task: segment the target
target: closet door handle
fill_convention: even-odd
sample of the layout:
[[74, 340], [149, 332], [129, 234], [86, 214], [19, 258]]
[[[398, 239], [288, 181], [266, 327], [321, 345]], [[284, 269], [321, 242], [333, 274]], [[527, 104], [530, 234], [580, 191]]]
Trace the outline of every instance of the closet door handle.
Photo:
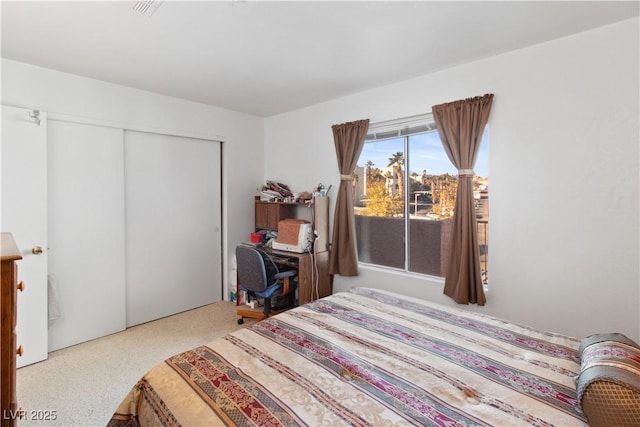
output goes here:
[[32, 253], [36, 255], [39, 255], [43, 253], [43, 248], [40, 246], [36, 246], [32, 248]]

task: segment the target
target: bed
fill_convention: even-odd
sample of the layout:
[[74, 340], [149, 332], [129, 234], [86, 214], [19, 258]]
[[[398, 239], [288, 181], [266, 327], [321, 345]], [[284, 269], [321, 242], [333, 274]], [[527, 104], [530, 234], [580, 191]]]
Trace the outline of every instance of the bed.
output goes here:
[[483, 426], [585, 426], [587, 421], [577, 395], [576, 382], [581, 370], [580, 340], [557, 334], [543, 332], [488, 316], [369, 288], [354, 288], [295, 308], [266, 319], [207, 344], [171, 357], [146, 373], [120, 404], [110, 421], [109, 426], [143, 426], [164, 425], [205, 426], [224, 425], [295, 426], [394, 426], [398, 425]]

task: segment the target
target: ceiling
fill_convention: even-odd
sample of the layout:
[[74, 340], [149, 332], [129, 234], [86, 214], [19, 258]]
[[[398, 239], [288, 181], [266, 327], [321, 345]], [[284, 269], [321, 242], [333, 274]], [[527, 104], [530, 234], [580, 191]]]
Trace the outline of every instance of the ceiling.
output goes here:
[[640, 2], [590, 1], [497, 1], [423, 1], [411, 2], [389, 1], [275, 1], [173, 1], [165, 0], [150, 17], [133, 9], [137, 2], [121, 1], [42, 1], [1, 1], [2, 24], [1, 55], [5, 58], [259, 116], [267, 117], [402, 80], [638, 16]]

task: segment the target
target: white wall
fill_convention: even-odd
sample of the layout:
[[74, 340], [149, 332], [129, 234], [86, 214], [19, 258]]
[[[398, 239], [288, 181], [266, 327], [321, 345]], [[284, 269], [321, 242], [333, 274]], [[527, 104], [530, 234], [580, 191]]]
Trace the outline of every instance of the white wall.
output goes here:
[[[640, 340], [639, 203], [639, 23], [638, 18], [369, 91], [265, 119], [265, 177], [281, 180], [300, 192], [322, 182], [336, 187], [339, 180], [330, 125], [365, 118], [375, 122], [429, 112], [432, 105], [487, 93], [496, 94], [490, 119], [490, 289], [486, 306], [469, 308], [540, 328], [581, 337], [595, 332], [618, 331]], [[442, 281], [363, 268], [358, 278], [335, 277], [334, 292], [361, 285], [393, 290], [453, 305], [453, 301], [442, 295]]]
[[[2, 104], [40, 110], [61, 115], [68, 115], [140, 130], [158, 130], [223, 141], [223, 255], [226, 259], [223, 263], [223, 269], [231, 260], [237, 243], [246, 240], [254, 222], [253, 201], [256, 186], [263, 181], [263, 119], [258, 117], [95, 80], [14, 61], [2, 59]], [[223, 274], [225, 284], [228, 279], [226, 268]], [[224, 296], [229, 296], [225, 286]]]

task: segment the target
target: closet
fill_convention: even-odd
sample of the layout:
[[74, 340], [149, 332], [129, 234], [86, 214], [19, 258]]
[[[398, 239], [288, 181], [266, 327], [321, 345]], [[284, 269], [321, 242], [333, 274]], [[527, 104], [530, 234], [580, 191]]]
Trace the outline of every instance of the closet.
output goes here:
[[[18, 170], [34, 155], [46, 158], [43, 181], [45, 204], [38, 205], [29, 192], [21, 193], [27, 204], [37, 205], [46, 223], [44, 280], [37, 285], [50, 309], [40, 306], [38, 316], [39, 342], [51, 351], [110, 334], [132, 326], [217, 301], [222, 298], [221, 246], [221, 142], [178, 136], [151, 129], [135, 129], [60, 115], [42, 113], [46, 143], [21, 158], [11, 155], [5, 157], [5, 142], [2, 148], [3, 216], [10, 219], [18, 215], [5, 201], [4, 183], [25, 177], [7, 177], [5, 172]], [[3, 222], [3, 231], [11, 231], [11, 222]], [[29, 110], [19, 109], [22, 116], [27, 117]], [[4, 168], [5, 160], [11, 163], [11, 168]], [[21, 323], [32, 324], [26, 317]], [[29, 274], [23, 267], [20, 273]], [[22, 203], [21, 209], [30, 209]]]
[[49, 269], [50, 279], [55, 279], [61, 314], [59, 319], [51, 320], [49, 328], [50, 351], [119, 331], [132, 326], [194, 308], [221, 299], [220, 172], [220, 143], [170, 135], [50, 120], [48, 135], [49, 157]]

